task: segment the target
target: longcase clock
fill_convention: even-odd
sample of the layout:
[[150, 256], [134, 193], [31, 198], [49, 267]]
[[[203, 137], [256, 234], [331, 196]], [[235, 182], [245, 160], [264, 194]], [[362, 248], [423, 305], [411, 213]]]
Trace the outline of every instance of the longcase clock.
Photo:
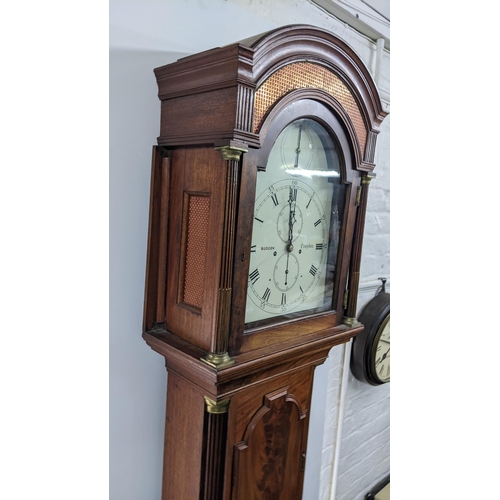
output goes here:
[[314, 368], [323, 363], [332, 347], [348, 341], [364, 329], [355, 317], [365, 213], [377, 135], [385, 114], [374, 81], [358, 56], [345, 42], [327, 31], [312, 26], [296, 25], [280, 28], [245, 41], [197, 54], [155, 69], [161, 104], [160, 136], [153, 150], [149, 233], [143, 337], [149, 346], [165, 357], [168, 376], [163, 485], [163, 500], [205, 499], [230, 500], [276, 499], [297, 500], [301, 499]]

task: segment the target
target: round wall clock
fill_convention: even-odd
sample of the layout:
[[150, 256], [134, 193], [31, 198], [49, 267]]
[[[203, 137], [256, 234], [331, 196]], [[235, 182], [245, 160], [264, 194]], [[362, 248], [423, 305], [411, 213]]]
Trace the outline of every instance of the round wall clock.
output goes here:
[[368, 302], [357, 319], [365, 326], [364, 331], [357, 335], [353, 342], [353, 346], [351, 362], [351, 369], [354, 375], [357, 379], [372, 385], [379, 385], [390, 382], [390, 293], [380, 293]]

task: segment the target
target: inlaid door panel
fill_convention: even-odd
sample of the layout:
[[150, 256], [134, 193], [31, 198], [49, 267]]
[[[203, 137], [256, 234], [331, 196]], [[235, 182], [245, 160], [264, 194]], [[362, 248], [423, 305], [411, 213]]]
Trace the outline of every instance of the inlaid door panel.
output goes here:
[[232, 500], [277, 500], [284, 499], [291, 500], [300, 499], [305, 452], [304, 433], [307, 411], [301, 407], [299, 400], [289, 392], [289, 388], [286, 386], [265, 395], [264, 402], [247, 425], [242, 441], [234, 445], [234, 483]]

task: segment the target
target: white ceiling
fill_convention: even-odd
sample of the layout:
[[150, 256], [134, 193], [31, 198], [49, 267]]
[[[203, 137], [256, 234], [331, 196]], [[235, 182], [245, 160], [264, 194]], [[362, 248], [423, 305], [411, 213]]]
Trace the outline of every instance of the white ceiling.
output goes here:
[[375, 41], [379, 38], [385, 39], [385, 48], [390, 50], [390, 0], [311, 0], [312, 2], [321, 7], [331, 14], [350, 25], [352, 27]]
[[360, 0], [364, 3], [369, 6], [374, 10], [385, 18], [389, 21], [390, 19], [390, 0]]

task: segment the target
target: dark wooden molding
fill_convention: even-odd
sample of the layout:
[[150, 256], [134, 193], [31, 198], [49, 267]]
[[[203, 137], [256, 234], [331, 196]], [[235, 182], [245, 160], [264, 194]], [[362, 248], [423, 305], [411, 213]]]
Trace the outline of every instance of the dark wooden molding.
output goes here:
[[263, 404], [259, 410], [255, 414], [248, 424], [243, 437], [243, 440], [235, 445], [239, 449], [244, 449], [248, 447], [248, 444], [252, 436], [254, 430], [259, 421], [263, 418], [264, 415], [270, 411], [275, 401], [283, 397], [286, 403], [292, 402], [297, 407], [299, 419], [305, 418], [307, 414], [307, 409], [303, 409], [301, 404], [297, 397], [289, 393], [289, 387], [285, 386], [265, 395]]
[[257, 86], [276, 70], [292, 62], [303, 60], [317, 62], [333, 70], [336, 74], [341, 75], [353, 94], [358, 97], [358, 102], [363, 108], [371, 130], [378, 130], [380, 123], [387, 114], [383, 109], [376, 85], [371, 75], [363, 62], [354, 50], [344, 41], [330, 32], [321, 28], [305, 25], [291, 25], [276, 29], [265, 34], [251, 46], [254, 50], [253, 63], [253, 77]]
[[154, 71], [159, 86], [158, 97], [163, 100], [231, 87], [241, 84], [251, 88], [255, 87], [253, 80], [253, 49], [237, 44], [233, 44], [225, 47], [212, 49], [179, 59], [177, 62], [157, 68]]
[[[292, 121], [298, 118], [312, 116], [330, 131], [340, 140], [343, 131], [349, 140], [343, 140], [340, 149], [340, 154], [347, 150], [354, 157], [347, 160], [343, 157], [342, 174], [342, 182], [351, 183], [353, 178], [352, 171], [358, 169], [362, 164], [362, 154], [356, 132], [349, 116], [343, 107], [330, 95], [322, 90], [314, 89], [299, 89], [291, 92], [280, 100], [271, 110], [264, 122], [260, 132], [261, 144], [257, 161], [258, 167], [264, 171], [268, 155], [277, 137], [283, 128]], [[333, 116], [332, 111], [337, 118], [338, 126]]]
[[284, 372], [294, 371], [307, 366], [318, 366], [326, 360], [328, 353], [333, 346], [347, 342], [362, 330], [362, 326], [349, 327], [344, 324], [283, 342], [278, 349], [272, 345], [244, 353], [233, 357], [234, 365], [218, 370], [201, 361], [206, 352], [181, 339], [165, 330], [158, 329], [143, 333], [143, 338], [152, 349], [165, 357], [167, 370], [172, 371], [183, 377], [188, 378], [215, 401], [229, 397], [243, 388], [275, 377]]

